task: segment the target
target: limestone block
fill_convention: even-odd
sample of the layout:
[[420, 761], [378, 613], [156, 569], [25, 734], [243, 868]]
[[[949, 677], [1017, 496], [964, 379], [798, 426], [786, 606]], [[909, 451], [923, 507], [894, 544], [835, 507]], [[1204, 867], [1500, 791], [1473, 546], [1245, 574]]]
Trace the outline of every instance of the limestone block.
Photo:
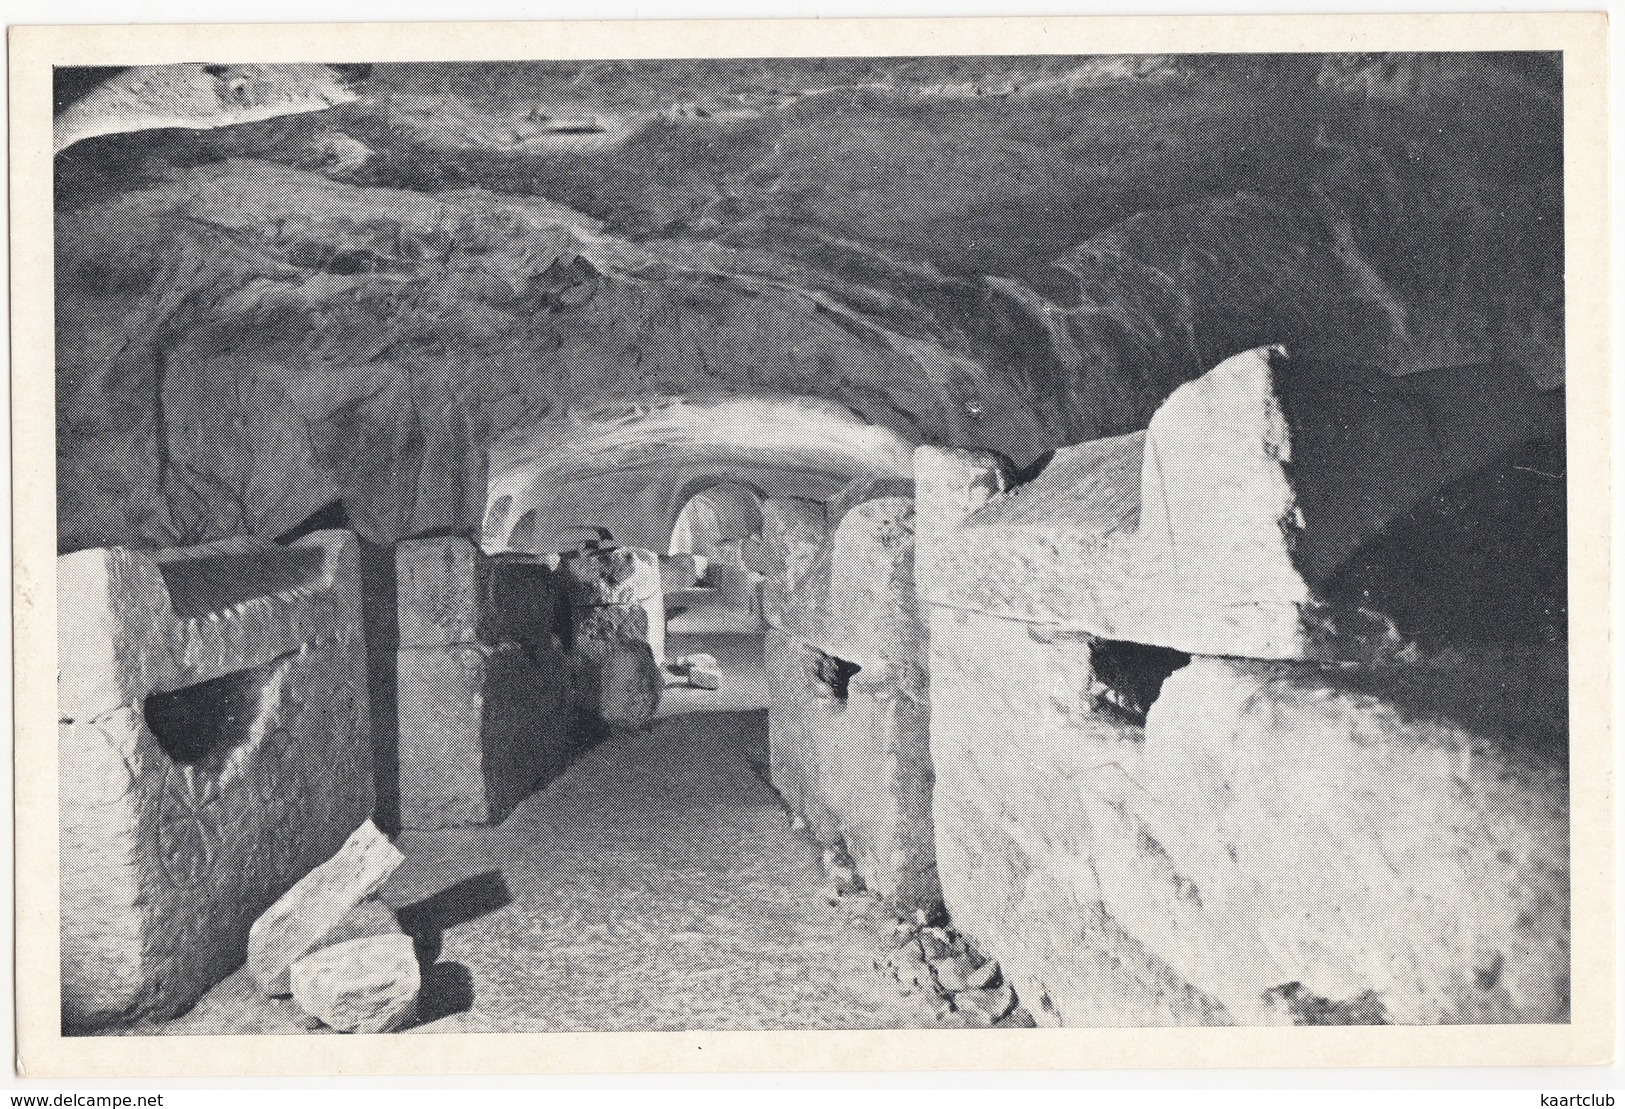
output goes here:
[[970, 515], [1006, 491], [1013, 482], [1014, 468], [1010, 461], [993, 452], [919, 446], [914, 457], [915, 504], [917, 541], [916, 562], [917, 590], [922, 599], [939, 596], [935, 576], [944, 577], [942, 589], [950, 589], [960, 574], [956, 560], [960, 533]]
[[914, 502], [908, 498], [887, 498], [863, 502], [848, 512], [835, 531], [823, 620], [823, 646], [831, 653], [872, 669], [889, 663], [918, 667], [924, 658], [924, 629], [919, 616], [914, 583]]
[[70, 1027], [95, 1026], [135, 1008], [147, 992], [147, 970], [141, 957], [146, 922], [140, 910], [145, 867], [155, 863], [141, 817], [143, 765], [163, 755], [136, 710], [123, 707], [93, 721], [59, 724], [59, 761], [64, 809], [61, 832], [61, 946], [64, 1023]]
[[1378, 1019], [1402, 1023], [1566, 1020], [1568, 951], [1567, 786], [1561, 753], [1535, 739], [1496, 740], [1384, 699], [1379, 690], [1335, 683], [1318, 667], [1197, 659], [1168, 677], [1143, 729], [1092, 707], [1089, 638], [961, 610], [931, 609], [933, 807], [939, 878], [955, 925], [996, 958], [1037, 1020], [1051, 1024], [1266, 1024], [1291, 1020]]
[[356, 939], [322, 949], [300, 960], [291, 970], [291, 991], [295, 1000], [308, 1013], [340, 1032], [375, 1034], [400, 1030], [415, 1021], [422, 978], [412, 940], [405, 935], [389, 934]]
[[827, 537], [822, 504], [796, 499], [768, 500], [764, 505], [762, 540], [764, 548], [763, 562], [767, 576], [762, 592], [763, 616], [771, 626], [783, 628], [790, 610], [797, 605]]
[[443, 646], [489, 639], [488, 620], [484, 612], [486, 560], [470, 540], [455, 536], [403, 541], [396, 548], [399, 645], [404, 648]]
[[1394, 632], [1380, 613], [1334, 608], [1316, 591], [1346, 557], [1431, 493], [1556, 424], [1561, 406], [1507, 369], [1448, 371], [1390, 379], [1293, 362], [1280, 348], [1262, 348], [1233, 357], [1170, 395], [1145, 432], [1059, 450], [1036, 479], [1011, 489], [1009, 471], [996, 457], [922, 447], [916, 453], [921, 543], [916, 559], [922, 594], [928, 602], [1199, 654], [1278, 659], [1371, 660], [1394, 648]]
[[668, 666], [674, 673], [685, 675], [691, 670], [697, 668], [714, 670], [718, 669], [718, 662], [715, 656], [707, 653], [694, 653], [683, 656]]
[[867, 887], [901, 907], [930, 909], [942, 904], [936, 873], [931, 810], [932, 775], [928, 731], [927, 683], [920, 667], [885, 664], [854, 675], [839, 698], [817, 688], [816, 670], [821, 654], [778, 629], [770, 629], [766, 646], [769, 687], [769, 765], [772, 784], [824, 844], [842, 843]]
[[577, 607], [636, 604], [652, 591], [658, 591], [659, 577], [658, 558], [649, 552], [633, 548], [612, 547], [579, 551], [562, 560], [561, 567], [569, 583], [571, 604]]
[[[142, 1017], [173, 1017], [243, 962], [252, 922], [300, 877], [331, 856], [372, 810], [374, 797], [354, 536], [321, 532], [307, 544], [322, 551], [320, 573], [288, 588], [173, 624], [169, 632], [184, 657], [190, 635], [210, 630], [198, 672], [231, 685], [233, 702], [252, 706], [252, 713], [203, 722], [213, 742], [200, 744], [197, 735], [156, 734], [143, 713], [154, 689], [124, 689], [134, 701], [101, 714], [59, 722], [62, 1000], [64, 1028], [81, 1031]], [[205, 710], [217, 705], [177, 667], [159, 684], [179, 690], [165, 698], [181, 708], [162, 720], [187, 719], [194, 701]], [[122, 606], [108, 638], [116, 639], [131, 610]], [[275, 643], [291, 641], [296, 649], [265, 655]], [[133, 556], [156, 568], [163, 557]], [[199, 566], [199, 581], [221, 574]]]
[[940, 905], [933, 846], [927, 681], [924, 668], [924, 634], [917, 612], [913, 580], [913, 503], [908, 497], [887, 497], [858, 503], [846, 511], [836, 529], [803, 548], [796, 587], [783, 593], [769, 651], [770, 711], [770, 769], [776, 786], [822, 841], [844, 845], [866, 885], [900, 906], [930, 908]]
[[370, 896], [358, 903], [334, 928], [318, 942], [313, 950], [318, 950], [351, 940], [383, 935], [404, 934], [395, 912], [382, 902]]
[[713, 564], [708, 571], [709, 580], [713, 582], [720, 599], [729, 606], [745, 613], [756, 614], [761, 608], [760, 591], [763, 580], [761, 575], [740, 565], [724, 564]]
[[[1230, 1023], [1233, 1018], [1217, 1000], [1201, 993], [1121, 928], [1106, 906], [1091, 862], [1098, 837], [1108, 833], [1121, 845], [1119, 810], [1141, 774], [1141, 729], [1088, 708], [1089, 645], [1086, 638], [974, 613], [934, 608], [931, 613], [931, 748], [934, 779], [932, 798], [937, 865], [945, 902], [956, 926], [999, 962], [1025, 1005], [1040, 1023], [1055, 1025], [1158, 1025]], [[1154, 870], [1147, 870], [1147, 881], [1162, 880]], [[1137, 851], [1132, 829], [1126, 847]]]
[[[1235, 1004], [1293, 981], [1316, 998], [1343, 1005], [1365, 997], [1393, 1023], [1541, 1023], [1569, 1019], [1569, 855], [1566, 751], [1527, 737], [1477, 734], [1449, 721], [1417, 714], [1370, 690], [1353, 690], [1309, 669], [1200, 658], [1170, 677], [1148, 719], [1144, 785], [1152, 796], [1180, 798], [1177, 810], [1145, 812], [1147, 830], [1199, 889], [1205, 913], [1248, 925], [1269, 958], [1198, 960], [1199, 951], [1180, 954], [1190, 979]], [[1130, 911], [1129, 874], [1101, 874], [1109, 896], [1146, 945], [1176, 952], [1168, 919], [1148, 905]]]
[[[279, 658], [321, 639], [353, 637], [360, 622], [359, 552], [356, 537], [348, 531], [320, 531], [295, 542], [281, 556], [306, 566], [305, 551], [321, 550], [321, 560], [291, 583], [275, 572], [267, 573], [264, 563], [280, 561], [277, 546], [257, 541], [242, 541], [217, 554], [215, 545], [160, 552], [152, 557], [167, 581], [186, 565], [207, 583], [203, 593], [216, 589], [225, 594], [219, 607], [193, 602], [189, 609], [199, 614], [183, 617], [175, 630], [177, 672], [168, 690], [189, 686]], [[269, 577], [272, 591], [241, 599], [246, 591], [236, 579], [239, 574]]]
[[58, 558], [57, 579], [59, 717], [68, 720], [90, 720], [122, 705], [128, 705], [152, 689], [172, 687], [176, 674], [174, 629], [178, 622], [157, 568], [148, 555], [122, 548], [83, 550]]
[[575, 609], [574, 638], [575, 695], [579, 706], [594, 718], [613, 724], [638, 725], [654, 718], [664, 686], [663, 670], [650, 644], [650, 628], [647, 610], [634, 604]]
[[823, 702], [826, 719], [816, 733], [820, 791], [837, 818], [841, 837], [867, 887], [901, 907], [930, 909], [942, 904], [936, 866], [931, 798], [934, 777], [930, 756], [928, 691], [924, 673], [915, 666], [888, 665], [864, 670], [850, 680], [846, 702]]
[[769, 771], [771, 783], [792, 810], [808, 821], [821, 841], [831, 843], [839, 835], [838, 824], [820, 796], [818, 754], [812, 731], [817, 721], [815, 700], [811, 695], [809, 674], [816, 653], [789, 634], [774, 627], [767, 628], [763, 654], [769, 691], [768, 725], [769, 733]]
[[572, 742], [567, 723], [568, 667], [558, 651], [543, 652], [534, 663], [526, 651], [512, 643], [493, 648], [478, 643], [401, 651], [398, 656], [398, 754], [401, 822], [405, 828], [430, 829], [500, 822], [521, 801], [567, 766]]
[[405, 859], [390, 841], [368, 819], [347, 840], [338, 853], [298, 881], [255, 921], [249, 933], [248, 956], [250, 971], [263, 992], [272, 997], [289, 993], [289, 971], [292, 965], [318, 946], [363, 900], [375, 893]]

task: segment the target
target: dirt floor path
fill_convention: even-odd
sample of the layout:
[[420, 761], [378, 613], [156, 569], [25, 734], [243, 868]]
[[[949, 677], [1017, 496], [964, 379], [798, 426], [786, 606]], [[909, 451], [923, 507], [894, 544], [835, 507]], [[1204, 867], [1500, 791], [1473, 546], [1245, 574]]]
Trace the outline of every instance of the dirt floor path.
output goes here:
[[850, 897], [833, 906], [820, 892], [824, 881], [817, 846], [791, 828], [789, 815], [759, 774], [766, 757], [764, 713], [686, 715], [660, 721], [647, 731], [619, 735], [593, 750], [470, 851], [443, 833], [404, 839], [408, 862], [385, 893], [396, 904], [441, 900], [454, 921], [460, 896], [446, 897], [445, 889], [509, 903], [445, 927], [438, 961], [467, 967], [470, 1007], [422, 1026], [429, 1031], [490, 1031], [934, 1027], [931, 1004], [917, 995], [906, 996], [872, 962], [889, 944], [892, 921], [869, 898]]
[[[760, 711], [673, 716], [606, 740], [496, 827], [404, 833], [398, 841], [408, 860], [381, 894], [418, 940], [425, 967], [422, 1032], [936, 1027], [932, 997], [901, 993], [897, 982], [873, 964], [893, 943], [891, 917], [861, 894], [829, 903], [817, 845], [791, 827], [791, 818], [764, 779], [766, 715]], [[296, 1004], [259, 999], [241, 970], [180, 1019], [153, 1031], [174, 1034], [304, 1031]]]

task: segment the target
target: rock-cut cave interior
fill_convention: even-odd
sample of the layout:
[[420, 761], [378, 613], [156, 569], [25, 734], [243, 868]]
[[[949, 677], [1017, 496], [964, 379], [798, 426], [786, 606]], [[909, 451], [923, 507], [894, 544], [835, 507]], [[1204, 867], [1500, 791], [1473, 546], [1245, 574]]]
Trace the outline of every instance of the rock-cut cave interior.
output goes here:
[[55, 252], [62, 1028], [76, 1035], [1556, 1022], [1569, 1020], [1568, 624], [1561, 55], [1456, 53], [756, 59], [58, 69]]

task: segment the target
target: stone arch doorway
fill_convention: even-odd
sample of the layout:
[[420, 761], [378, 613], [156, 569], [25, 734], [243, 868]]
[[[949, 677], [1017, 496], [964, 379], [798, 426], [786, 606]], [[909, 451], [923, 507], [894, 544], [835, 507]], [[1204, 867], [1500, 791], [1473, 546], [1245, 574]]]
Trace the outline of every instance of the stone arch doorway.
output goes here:
[[[666, 588], [668, 655], [678, 660], [678, 670], [688, 681], [666, 691], [661, 712], [672, 714], [700, 711], [734, 711], [766, 708], [766, 677], [763, 653], [765, 631], [759, 595], [763, 577], [758, 573], [765, 494], [757, 485], [730, 477], [708, 477], [690, 483], [676, 498], [677, 507], [670, 520], [667, 554], [661, 559]], [[684, 658], [696, 664], [683, 668]]]
[[760, 543], [764, 494], [751, 484], [731, 480], [722, 480], [703, 486], [687, 494], [673, 520], [667, 554], [676, 555], [693, 555], [715, 564], [744, 565], [746, 548], [753, 542]]

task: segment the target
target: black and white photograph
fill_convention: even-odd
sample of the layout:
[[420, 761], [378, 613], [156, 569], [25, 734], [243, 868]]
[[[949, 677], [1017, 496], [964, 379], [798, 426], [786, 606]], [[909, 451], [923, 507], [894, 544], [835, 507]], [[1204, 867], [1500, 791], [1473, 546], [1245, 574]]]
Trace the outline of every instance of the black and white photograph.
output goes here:
[[1040, 1030], [1572, 1024], [1578, 987], [1571, 875], [1591, 856], [1571, 832], [1571, 715], [1610, 661], [1571, 659], [1571, 622], [1592, 605], [1570, 568], [1590, 508], [1572, 494], [1569, 378], [1607, 370], [1574, 362], [1565, 127], [1574, 71], [1564, 50], [1090, 52], [1082, 34], [1048, 52], [748, 53], [457, 60], [260, 60], [234, 50], [161, 63], [53, 65], [49, 250], [54, 411], [54, 606], [56, 718], [53, 918], [61, 1040], [518, 1033], [908, 1030], [1020, 1042]]

